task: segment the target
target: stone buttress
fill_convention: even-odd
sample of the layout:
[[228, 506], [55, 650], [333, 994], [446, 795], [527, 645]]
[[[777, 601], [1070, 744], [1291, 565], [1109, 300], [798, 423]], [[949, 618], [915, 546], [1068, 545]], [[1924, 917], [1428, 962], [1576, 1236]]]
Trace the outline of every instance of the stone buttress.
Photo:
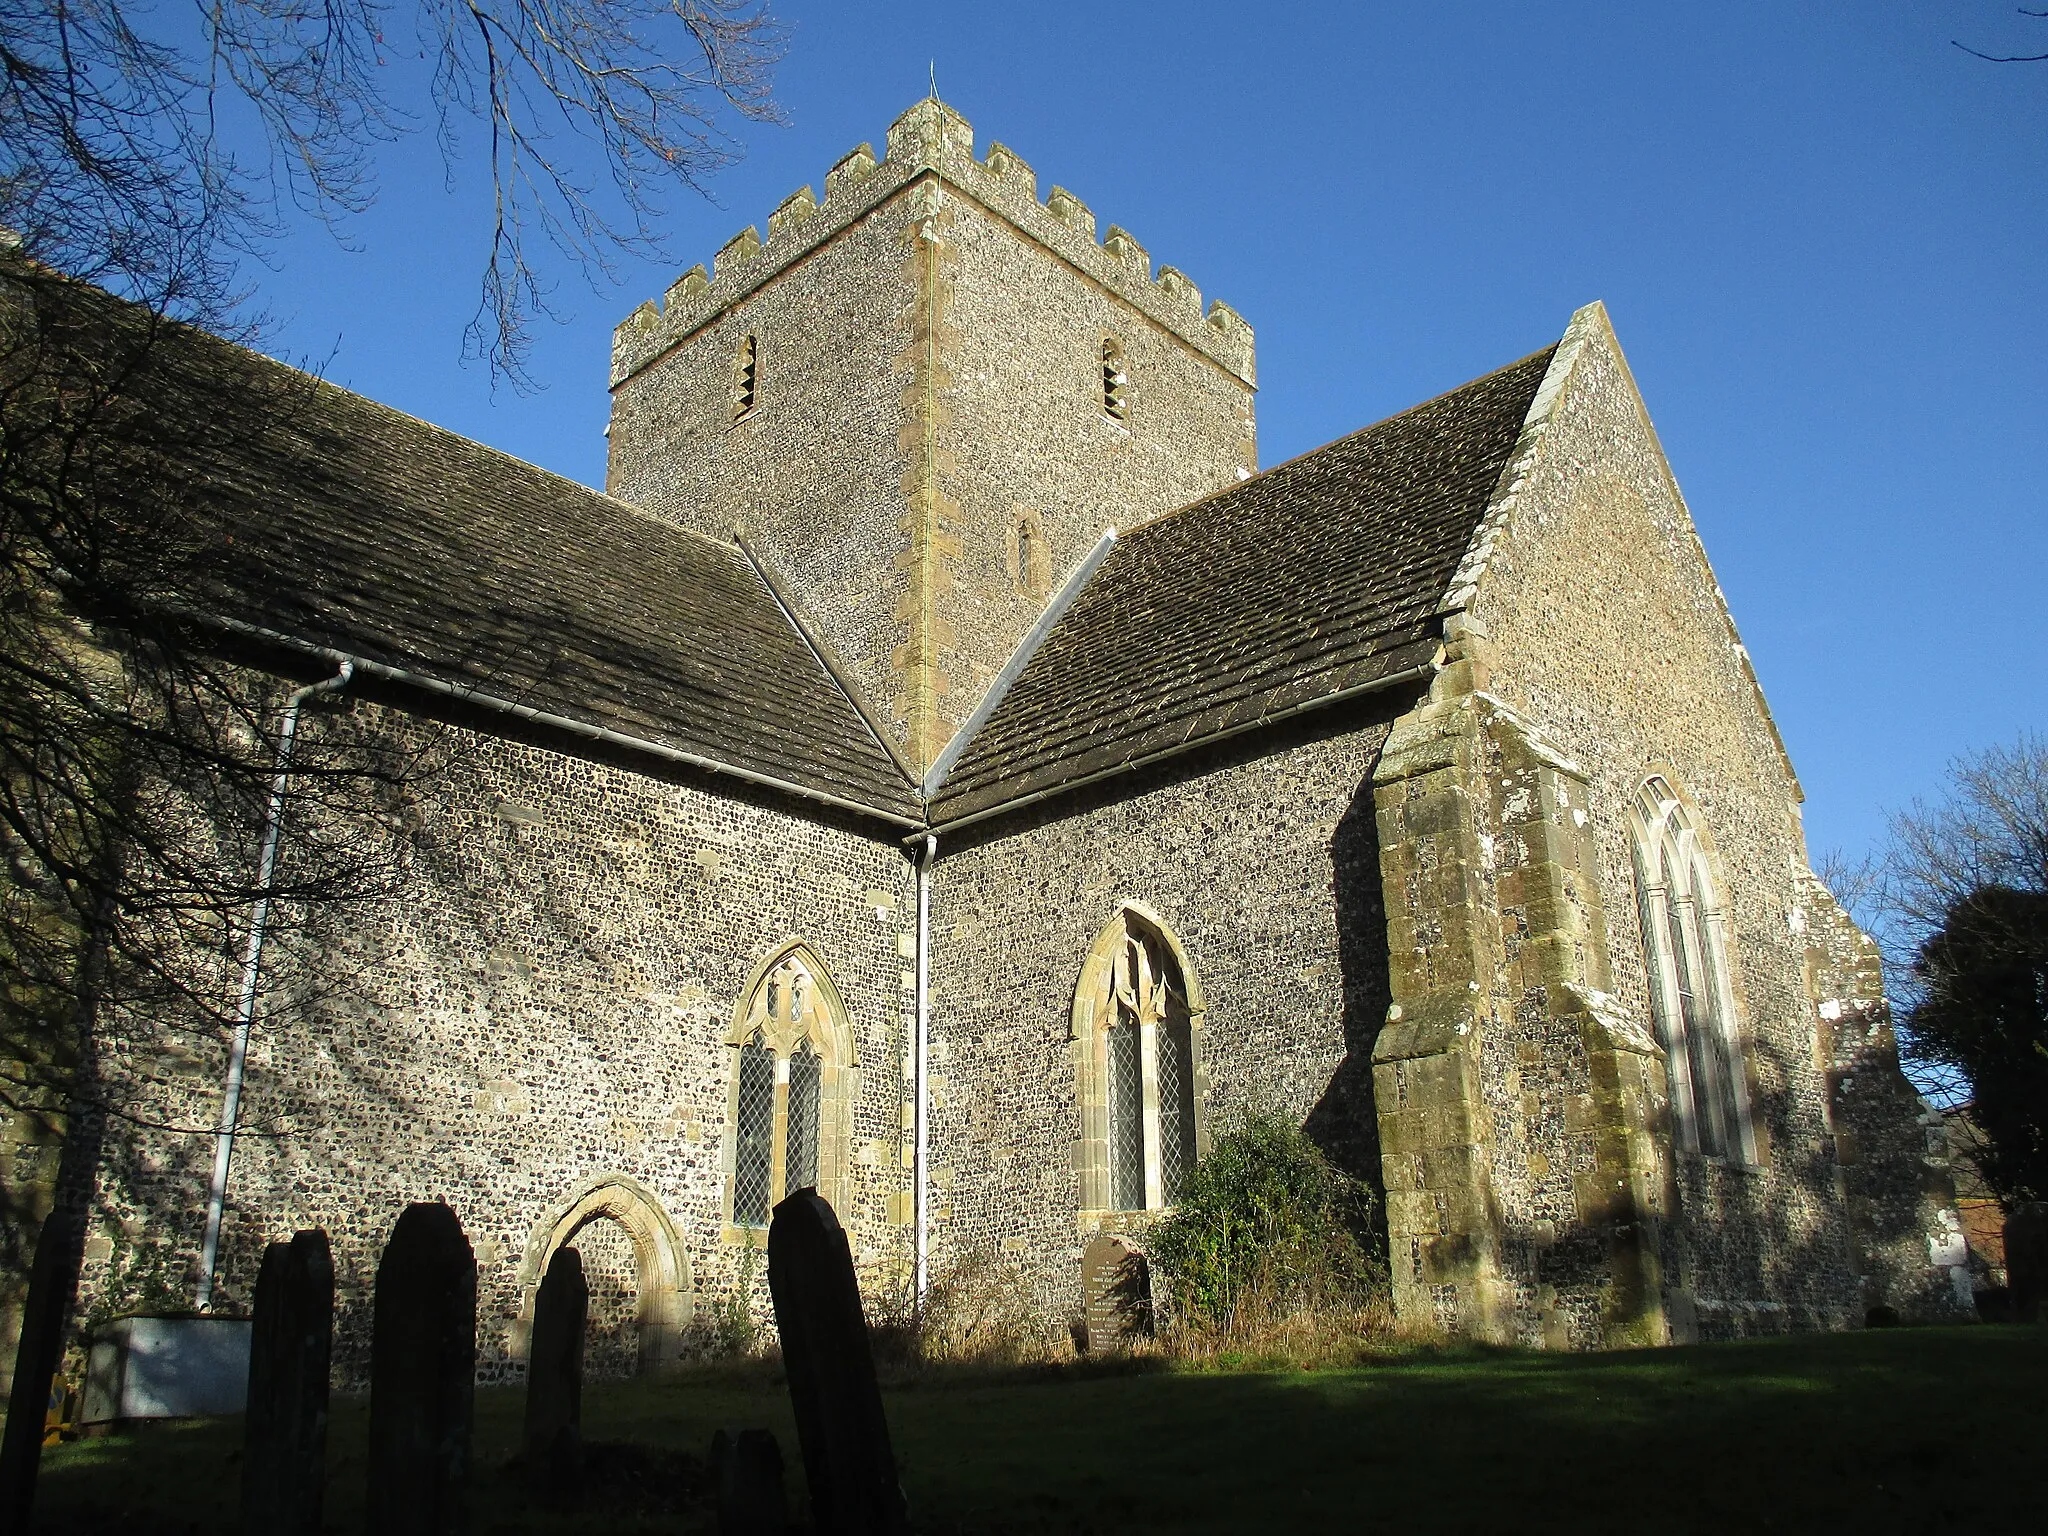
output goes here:
[[1476, 622], [1451, 619], [1444, 666], [1424, 703], [1397, 722], [1374, 776], [1393, 1000], [1372, 1057], [1397, 1312], [1464, 1337], [1569, 1346], [1663, 1343], [1668, 1337], [1658, 1236], [1669, 1205], [1662, 1050], [1614, 1001], [1585, 777], [1513, 712], [1483, 692], [1491, 646]]

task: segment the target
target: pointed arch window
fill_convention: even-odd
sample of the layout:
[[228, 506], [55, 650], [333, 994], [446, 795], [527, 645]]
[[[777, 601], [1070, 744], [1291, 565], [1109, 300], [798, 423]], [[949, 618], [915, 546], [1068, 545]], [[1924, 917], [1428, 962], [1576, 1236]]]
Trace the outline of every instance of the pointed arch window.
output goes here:
[[1651, 777], [1637, 794], [1632, 831], [1639, 918], [1650, 997], [1666, 1059], [1674, 1126], [1680, 1146], [1707, 1157], [1754, 1164], [1755, 1149], [1728, 962], [1729, 921], [1700, 831], [1689, 808], [1662, 777]]
[[1082, 1167], [1084, 1207], [1103, 1210], [1138, 1211], [1172, 1206], [1199, 1156], [1201, 1084], [1198, 1054], [1200, 1003], [1178, 949], [1162, 926], [1128, 906], [1097, 940], [1083, 971], [1075, 1008], [1076, 1032], [1081, 1042]]
[[732, 1108], [730, 1206], [732, 1226], [743, 1230], [766, 1227], [775, 1204], [795, 1189], [816, 1188], [837, 1206], [843, 1206], [846, 1163], [844, 1144], [853, 1086], [852, 1042], [836, 987], [809, 947], [796, 943], [763, 964], [742, 1001], [731, 1040], [736, 1049]]

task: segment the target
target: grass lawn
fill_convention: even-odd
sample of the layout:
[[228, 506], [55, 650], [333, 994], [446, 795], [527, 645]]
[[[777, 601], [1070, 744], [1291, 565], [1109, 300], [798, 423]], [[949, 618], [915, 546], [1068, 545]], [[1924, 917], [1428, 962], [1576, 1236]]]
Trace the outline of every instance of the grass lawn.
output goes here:
[[[887, 1391], [888, 1413], [916, 1528], [922, 1532], [1191, 1532], [1548, 1529], [1744, 1532], [1752, 1529], [1994, 1532], [2048, 1529], [2048, 1327], [1979, 1327], [1880, 1331], [1586, 1356], [1481, 1351], [1424, 1355], [1362, 1369], [1306, 1373], [1128, 1373], [923, 1381]], [[585, 1391], [585, 1432], [600, 1462], [599, 1489], [573, 1514], [537, 1510], [504, 1468], [515, 1447], [522, 1395], [515, 1388], [479, 1391], [472, 1528], [482, 1531], [709, 1532], [713, 1524], [700, 1487], [702, 1450], [719, 1424], [771, 1426], [782, 1442], [794, 1494], [802, 1483], [786, 1399], [772, 1379], [731, 1374], [596, 1386]], [[38, 1531], [226, 1532], [235, 1529], [239, 1420], [218, 1420], [66, 1445], [45, 1453]], [[329, 1529], [360, 1531], [366, 1404], [338, 1399], [330, 1442]]]

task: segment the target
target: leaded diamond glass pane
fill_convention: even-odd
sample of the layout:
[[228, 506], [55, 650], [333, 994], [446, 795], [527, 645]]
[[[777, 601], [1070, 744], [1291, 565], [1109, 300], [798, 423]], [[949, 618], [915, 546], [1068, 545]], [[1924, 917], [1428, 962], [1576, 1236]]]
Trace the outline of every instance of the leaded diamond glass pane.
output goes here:
[[1125, 1019], [1107, 1033], [1109, 1088], [1109, 1127], [1112, 1205], [1118, 1210], [1140, 1210], [1146, 1207], [1143, 1094], [1140, 1033], [1135, 1019]]
[[1706, 1005], [1702, 1010], [1716, 1068], [1714, 1085], [1716, 1108], [1725, 1130], [1725, 1149], [1730, 1156], [1740, 1156], [1740, 1114], [1737, 1098], [1737, 1075], [1741, 1070], [1728, 1020], [1724, 1017], [1721, 1002], [1723, 992], [1719, 968], [1724, 962], [1716, 946], [1713, 927], [1705, 924], [1700, 936], [1702, 961], [1705, 968]]
[[818, 1174], [819, 1118], [822, 1064], [807, 1044], [790, 1059], [785, 1160], [786, 1188], [790, 1191], [816, 1187]]
[[1653, 893], [1652, 881], [1643, 864], [1643, 855], [1639, 847], [1636, 854], [1636, 882], [1639, 922], [1644, 958], [1646, 986], [1649, 994], [1660, 1040], [1668, 1052], [1677, 1048], [1678, 1023], [1670, 1017], [1660, 971], [1660, 945], [1658, 937], [1662, 920], [1662, 893]]
[[742, 1046], [739, 1056], [737, 1122], [733, 1204], [735, 1224], [745, 1226], [764, 1226], [768, 1223], [771, 1200], [774, 1065], [773, 1054], [757, 1039]]
[[1720, 1063], [1701, 1002], [1680, 906], [1675, 903], [1670, 907], [1670, 939], [1673, 951], [1688, 1062], [1691, 1070], [1695, 1121], [1701, 1152], [1720, 1156], [1726, 1145], [1721, 1110]]
[[1158, 1091], [1161, 1141], [1160, 1152], [1162, 1199], [1169, 1205], [1176, 1202], [1186, 1176], [1195, 1163], [1195, 1124], [1191, 1038], [1188, 1020], [1170, 1018], [1161, 1026], [1158, 1037]]

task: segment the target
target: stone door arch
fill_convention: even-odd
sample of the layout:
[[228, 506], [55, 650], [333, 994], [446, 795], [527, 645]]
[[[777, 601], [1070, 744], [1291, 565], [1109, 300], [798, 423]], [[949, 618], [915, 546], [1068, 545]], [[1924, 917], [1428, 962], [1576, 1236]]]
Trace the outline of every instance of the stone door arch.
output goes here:
[[523, 1358], [540, 1282], [555, 1252], [598, 1223], [616, 1223], [631, 1242], [636, 1282], [637, 1373], [647, 1374], [678, 1363], [683, 1357], [687, 1332], [694, 1310], [693, 1289], [685, 1253], [675, 1225], [657, 1197], [641, 1183], [622, 1173], [605, 1173], [586, 1181], [534, 1229], [520, 1267], [521, 1312], [514, 1338], [515, 1353]]

